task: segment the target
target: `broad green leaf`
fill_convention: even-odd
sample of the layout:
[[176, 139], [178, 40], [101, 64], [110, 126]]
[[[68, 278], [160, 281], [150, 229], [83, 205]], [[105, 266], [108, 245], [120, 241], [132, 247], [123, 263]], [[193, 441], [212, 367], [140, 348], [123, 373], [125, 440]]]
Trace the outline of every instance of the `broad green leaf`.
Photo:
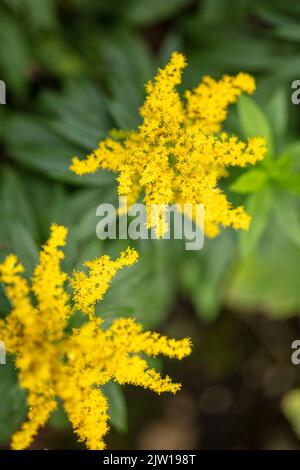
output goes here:
[[272, 9], [272, 3], [271, 1], [269, 5], [267, 5], [262, 2], [257, 2], [256, 8], [255, 9], [260, 18], [270, 24], [279, 26], [280, 25], [285, 25], [287, 26], [291, 24], [291, 18], [283, 13], [281, 8], [277, 9], [273, 7]]
[[159, 53], [159, 63], [162, 67], [163, 66], [169, 61], [173, 51], [179, 51], [184, 50], [183, 41], [183, 39], [181, 35], [172, 31], [172, 32], [168, 33], [164, 39], [160, 48]]
[[[43, 178], [42, 179], [40, 174], [32, 175], [31, 173], [30, 178], [30, 183], [27, 187], [28, 192], [30, 196], [30, 200], [39, 228], [40, 241], [42, 242], [49, 238], [49, 229], [52, 222], [53, 222], [51, 213], [52, 209], [53, 197], [56, 193], [57, 189], [55, 188], [56, 184]], [[56, 200], [56, 197], [53, 199]]]
[[11, 10], [17, 14], [19, 18], [23, 18], [28, 25], [34, 29], [48, 29], [56, 25], [55, 8], [55, 2], [52, 0], [43, 0], [43, 3], [39, 0], [3, 0]]
[[[173, 259], [168, 257], [168, 244], [169, 240], [144, 240], [136, 247], [139, 252], [139, 261], [133, 266], [119, 271], [113, 280], [110, 287], [102, 300], [96, 307], [96, 314], [105, 319], [106, 325], [110, 325], [115, 318], [132, 316], [146, 328], [153, 328], [160, 324], [166, 316], [172, 302], [174, 293], [173, 286], [173, 270], [169, 268]], [[112, 240], [110, 244], [105, 245], [104, 252], [115, 258], [129, 245], [128, 240]]]
[[295, 143], [285, 149], [284, 154], [275, 160], [272, 160], [272, 164], [268, 164], [267, 170], [269, 178], [278, 186], [285, 189], [290, 192], [300, 195], [300, 147], [297, 141]]
[[[210, 39], [210, 48], [198, 47], [189, 58], [189, 66], [184, 74], [190, 76], [193, 86], [197, 84], [200, 78], [205, 74], [224, 74], [224, 70], [231, 70], [235, 73], [238, 70], [246, 70], [250, 71], [264, 68], [264, 70], [271, 69], [276, 61], [274, 54], [268, 42], [264, 42], [259, 39], [241, 34], [235, 34], [234, 39], [229, 37], [226, 38], [226, 34], [231, 33], [231, 29], [223, 31], [221, 23], [219, 31], [214, 27], [209, 26], [209, 32], [214, 35]], [[199, 22], [195, 22], [195, 36], [199, 39]]]
[[36, 45], [36, 54], [39, 61], [45, 69], [50, 71], [52, 74], [68, 78], [82, 76], [86, 71], [86, 65], [77, 51], [73, 49], [73, 43], [65, 41], [63, 37], [57, 34], [48, 35], [46, 36], [41, 36], [39, 41]]
[[37, 231], [37, 223], [29, 199], [22, 182], [17, 173], [8, 168], [6, 168], [2, 176], [1, 198], [2, 208], [2, 223], [5, 228], [3, 243], [5, 247], [4, 256], [10, 253], [14, 253], [17, 255], [27, 271], [27, 275], [31, 274], [38, 260], [38, 252], [37, 245], [39, 242]]
[[271, 219], [272, 223], [268, 223], [263, 235], [255, 250], [246, 258], [236, 258], [235, 263], [235, 268], [227, 279], [224, 289], [226, 304], [236, 312], [262, 312], [279, 320], [296, 316], [300, 308], [300, 293], [299, 289], [300, 267], [299, 261], [300, 253], [299, 246], [289, 240], [276, 225], [275, 221]]
[[282, 39], [291, 41], [300, 42], [300, 30], [299, 25], [298, 23], [294, 23], [294, 24], [290, 22], [289, 24], [279, 26], [274, 30], [273, 34]]
[[23, 115], [16, 115], [9, 120], [6, 137], [10, 154], [16, 160], [29, 167], [42, 172], [52, 179], [78, 185], [99, 186], [111, 184], [114, 178], [113, 174], [105, 171], [100, 171], [93, 175], [86, 175], [79, 177], [70, 171], [71, 158], [76, 155], [84, 159], [85, 153], [77, 147], [66, 142], [47, 127], [47, 125], [39, 120]]
[[215, 239], [206, 241], [200, 255], [202, 255], [200, 261], [205, 262], [205, 270], [204, 277], [201, 283], [197, 282], [197, 286], [192, 295], [193, 302], [195, 306], [197, 314], [202, 320], [209, 322], [214, 321], [217, 317], [220, 311], [222, 303], [222, 290], [221, 286], [224, 279], [229, 272], [234, 253], [233, 248], [233, 240], [230, 232], [226, 233], [225, 232]]
[[79, 242], [81, 242], [92, 237], [96, 237], [96, 227], [98, 220], [96, 216], [96, 212], [97, 206], [95, 203], [86, 213], [84, 213], [74, 229], [75, 236]]
[[100, 188], [95, 192], [78, 191], [78, 194], [75, 194], [70, 202], [72, 211], [74, 226], [73, 233], [77, 240], [79, 242], [83, 244], [88, 240], [92, 238], [96, 239], [96, 227], [99, 219], [96, 215], [97, 208], [100, 204], [107, 203], [114, 204], [115, 208], [117, 204], [116, 198], [117, 192], [112, 190], [114, 188]]
[[76, 222], [81, 219], [91, 208], [99, 205], [103, 200], [103, 193], [101, 188], [85, 188], [83, 189], [79, 189], [73, 193], [70, 202], [70, 210], [73, 215], [75, 223]]
[[128, 102], [132, 103], [134, 101], [131, 99], [132, 95], [132, 87], [130, 83], [122, 83], [126, 92], [121, 99], [119, 91], [115, 95], [114, 99], [107, 99], [107, 106], [110, 113], [119, 128], [126, 130], [130, 130], [135, 128], [139, 124], [139, 119], [137, 111], [140, 106], [136, 106], [134, 110], [130, 110], [129, 104]]
[[36, 242], [33, 238], [31, 233], [21, 224], [17, 222], [13, 222], [8, 226], [9, 238], [9, 243], [10, 247], [8, 251], [15, 253], [18, 257], [21, 263], [25, 268], [27, 276], [31, 275], [34, 269], [38, 263], [38, 257], [39, 249]]
[[269, 222], [269, 217], [272, 204], [272, 194], [270, 189], [267, 187], [249, 196], [246, 202], [245, 207], [246, 211], [252, 218], [248, 231], [240, 231], [239, 234], [240, 247], [242, 255], [246, 256], [252, 253], [255, 249], [259, 241], [263, 234], [266, 227]]
[[[107, 79], [107, 85], [111, 91], [120, 91], [120, 98], [122, 98], [121, 93], [123, 86], [123, 82], [127, 83], [125, 90], [131, 93], [130, 97], [134, 100], [132, 104], [128, 99], [129, 97], [123, 96], [123, 99], [128, 101], [130, 109], [134, 107], [137, 101], [138, 103], [144, 92], [144, 84], [155, 74], [156, 70], [152, 56], [149, 50], [145, 44], [137, 34], [125, 29], [116, 29], [110, 36], [103, 35], [98, 42], [99, 53], [104, 66], [105, 76], [108, 74]], [[122, 82], [122, 87], [119, 86]]]
[[88, 242], [85, 240], [84, 244], [80, 244], [80, 249], [78, 250], [75, 267], [74, 265], [75, 270], [82, 270], [84, 264], [87, 260], [91, 260], [99, 257], [105, 254], [103, 245], [103, 241], [95, 237], [97, 236], [93, 236]]
[[77, 257], [80, 249], [78, 242], [72, 229], [68, 231], [68, 234], [67, 243], [64, 249], [65, 257], [62, 262], [62, 269], [66, 272], [71, 274], [75, 266]]
[[220, 21], [226, 14], [227, 10], [227, 6], [226, 1], [220, 2], [217, 0], [204, 0], [202, 3], [200, 11], [201, 15], [201, 22], [205, 24], [214, 24]]
[[143, 101], [144, 89], [144, 84], [154, 75], [155, 71], [152, 59], [147, 48], [138, 36], [121, 29], [110, 36], [103, 36], [98, 43], [99, 55], [105, 69], [105, 74], [108, 78], [107, 82], [107, 86], [109, 90], [109, 95], [107, 99], [107, 107], [114, 120], [116, 127], [129, 130], [136, 127], [140, 123], [139, 108]]
[[203, 249], [199, 252], [192, 255], [185, 253], [180, 266], [180, 281], [187, 296], [191, 299], [197, 314], [200, 319], [208, 322], [215, 320], [219, 313], [222, 302], [222, 284], [230, 269], [230, 265], [233, 260], [234, 251], [233, 246], [233, 238], [230, 232], [225, 232], [214, 239], [205, 241]]
[[267, 106], [266, 111], [267, 117], [271, 127], [277, 144], [285, 137], [287, 131], [288, 121], [288, 103], [286, 93], [283, 88], [278, 88], [272, 97]]
[[293, 142], [285, 148], [283, 152], [286, 157], [290, 158], [291, 162], [291, 167], [296, 171], [300, 171], [300, 140], [296, 140]]
[[190, 3], [191, 3], [191, 0], [170, 0], [166, 1], [156, 0], [134, 0], [129, 6], [126, 10], [126, 15], [129, 20], [135, 23], [140, 24], [147, 24], [163, 20], [177, 13]]
[[272, 156], [273, 150], [273, 138], [271, 129], [268, 121], [264, 113], [254, 100], [244, 95], [240, 95], [238, 102], [238, 114], [241, 128], [245, 137], [263, 137], [267, 140], [268, 151]]
[[113, 126], [109, 118], [104, 97], [98, 89], [88, 82], [82, 81], [71, 81], [66, 88], [63, 93], [59, 93], [47, 92], [42, 95], [42, 105], [49, 118], [49, 125], [57, 134], [62, 136], [72, 144], [79, 145], [88, 152], [97, 147], [99, 141], [106, 137], [108, 130]]
[[39, 0], [22, 0], [22, 6], [24, 11], [22, 13], [28, 16], [31, 23], [34, 28], [39, 29], [48, 29], [52, 28], [56, 26], [55, 3], [53, 0], [43, 0], [43, 3]]
[[244, 173], [238, 178], [234, 182], [230, 187], [232, 191], [243, 194], [251, 193], [259, 191], [264, 187], [267, 181], [267, 175], [265, 171], [257, 169], [254, 169]]
[[292, 241], [300, 247], [300, 208], [299, 199], [288, 193], [284, 191], [280, 190], [274, 191], [274, 201], [273, 205], [279, 229]]
[[285, 172], [278, 178], [278, 182], [281, 187], [298, 195], [300, 195], [300, 173], [289, 173]]
[[10, 167], [2, 167], [1, 172], [1, 191], [2, 205], [5, 216], [4, 216], [8, 225], [15, 223], [21, 223], [35, 237], [37, 237], [38, 230], [36, 217], [31, 203], [27, 185], [25, 184], [30, 182], [30, 176], [19, 173], [15, 171]]
[[25, 390], [20, 388], [18, 384], [17, 375], [15, 368], [11, 359], [8, 356], [6, 365], [0, 365], [0, 394], [1, 398], [0, 403], [0, 442], [8, 444], [13, 433], [19, 429], [26, 416], [26, 395]]
[[1, 46], [0, 51], [0, 64], [2, 73], [0, 78], [7, 81], [7, 85], [12, 92], [21, 96], [27, 91], [27, 75], [30, 63], [30, 55], [28, 42], [19, 25], [14, 18], [7, 14], [1, 9], [0, 12], [0, 42]]
[[203, 281], [196, 291], [192, 297], [192, 301], [198, 317], [203, 321], [208, 322], [213, 322], [218, 316], [220, 309], [220, 300], [216, 286], [215, 286], [204, 280]]

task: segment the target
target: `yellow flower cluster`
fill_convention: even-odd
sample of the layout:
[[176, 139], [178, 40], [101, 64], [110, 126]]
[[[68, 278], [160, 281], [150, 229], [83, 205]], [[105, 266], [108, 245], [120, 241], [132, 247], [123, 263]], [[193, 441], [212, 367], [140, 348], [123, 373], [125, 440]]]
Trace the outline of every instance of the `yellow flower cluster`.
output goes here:
[[[115, 262], [106, 255], [85, 264], [90, 273], [76, 272], [70, 278], [60, 269], [60, 262], [65, 256], [60, 248], [66, 244], [67, 229], [61, 226], [52, 225], [50, 238], [41, 250], [39, 263], [34, 272], [30, 286], [23, 276], [24, 269], [15, 255], [8, 256], [0, 266], [0, 281], [4, 284], [7, 296], [12, 306], [11, 312], [4, 320], [0, 320], [0, 339], [5, 342], [7, 352], [15, 355], [20, 384], [28, 393], [28, 419], [12, 437], [12, 449], [26, 449], [32, 442], [40, 427], [46, 423], [51, 413], [57, 406], [57, 398], [61, 399], [79, 440], [85, 442], [89, 449], [103, 449], [105, 445], [103, 439], [108, 430], [108, 402], [100, 387], [111, 380], [124, 384], [138, 385], [152, 390], [158, 393], [165, 392], [175, 393], [180, 388], [180, 384], [173, 383], [169, 377], [162, 378], [155, 370], [150, 368], [142, 355], [156, 356], [160, 354], [180, 359], [190, 354], [191, 347], [189, 339], [178, 340], [170, 339], [157, 333], [143, 332], [142, 327], [129, 317], [115, 320], [110, 328], [104, 329], [100, 318], [96, 317], [94, 311], [95, 304], [102, 298], [117, 270], [123, 267], [132, 265], [137, 259], [137, 253], [128, 247]], [[76, 313], [77, 308], [89, 315], [79, 328], [73, 329], [70, 334], [66, 333], [69, 318]], [[73, 295], [66, 292], [66, 284], [67, 280], [73, 289]]]
[[[263, 158], [266, 152], [266, 144], [264, 139], [260, 137], [250, 138], [246, 143], [221, 131], [221, 125], [227, 115], [227, 108], [242, 92], [251, 93], [255, 90], [255, 81], [249, 74], [241, 73], [234, 77], [225, 75], [219, 82], [207, 76], [193, 91], [187, 91], [183, 100], [175, 88], [181, 83], [182, 71], [186, 64], [184, 56], [179, 53], [173, 53], [170, 63], [163, 69], [159, 70], [155, 79], [146, 86], [147, 97], [140, 111], [142, 122], [137, 131], [125, 132], [113, 132], [110, 137], [100, 142], [99, 147], [83, 161], [73, 157], [71, 168], [76, 174], [94, 173], [99, 168], [111, 170], [118, 173], [119, 195], [127, 196], [130, 205], [143, 193], [148, 212], [148, 227], [155, 227], [158, 236], [162, 236], [167, 229], [165, 219], [164, 206], [178, 203], [178, 209], [183, 210], [183, 204], [203, 204], [205, 211], [205, 231], [208, 236], [215, 236], [219, 230], [219, 225], [232, 227], [236, 229], [247, 229], [251, 219], [245, 212], [243, 207], [233, 208], [223, 192], [217, 185], [219, 180], [227, 174], [227, 166], [243, 166], [254, 163]], [[161, 205], [162, 209], [160, 216], [151, 221], [151, 208], [152, 204]]]

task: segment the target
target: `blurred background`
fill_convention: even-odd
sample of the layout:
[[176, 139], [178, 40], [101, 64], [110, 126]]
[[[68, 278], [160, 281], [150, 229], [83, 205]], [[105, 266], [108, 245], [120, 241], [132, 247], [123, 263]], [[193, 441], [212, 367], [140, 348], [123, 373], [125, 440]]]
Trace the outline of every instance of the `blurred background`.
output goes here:
[[[107, 439], [108, 449], [300, 449], [300, 367], [291, 363], [292, 341], [300, 338], [299, 318], [300, 308], [300, 108], [291, 103], [291, 82], [300, 78], [300, 3], [280, 0], [57, 0], [0, 0], [0, 77], [7, 85], [7, 104], [0, 107], [0, 258], [12, 251], [17, 253], [30, 275], [36, 262], [39, 246], [47, 239], [51, 222], [61, 223], [71, 228], [64, 269], [71, 271], [85, 260], [103, 253], [115, 255], [127, 245], [127, 241], [104, 242], [95, 238], [96, 207], [103, 202], [117, 202], [115, 175], [103, 171], [80, 179], [68, 170], [72, 155], [85, 156], [111, 128], [131, 129], [139, 124], [138, 109], [144, 98], [144, 85], [176, 50], [184, 52], [190, 66], [185, 70], [183, 88], [196, 86], [203, 75], [210, 74], [217, 78], [226, 73], [249, 72], [257, 79], [257, 90], [253, 99], [241, 101], [231, 111], [225, 127], [243, 138], [249, 135], [265, 135], [272, 144], [269, 167], [258, 165], [259, 175], [236, 168], [222, 186], [234, 204], [244, 203], [254, 220], [248, 233], [222, 232], [216, 239], [206, 240], [203, 251], [187, 252], [179, 241], [143, 242], [136, 245], [141, 253], [139, 264], [118, 274], [98, 311], [108, 325], [118, 316], [133, 316], [145, 326], [178, 338], [190, 335], [194, 345], [193, 355], [181, 362], [154, 360], [153, 365], [183, 383], [182, 391], [175, 396], [157, 396], [147, 391], [108, 384], [105, 391], [109, 399], [112, 429]], [[2, 448], [8, 448], [9, 437], [26, 415], [25, 393], [19, 388], [13, 367], [0, 366], [0, 440]], [[63, 411], [59, 408], [33, 445], [34, 449], [79, 449]], [[1, 291], [0, 312], [3, 317], [10, 309]]]

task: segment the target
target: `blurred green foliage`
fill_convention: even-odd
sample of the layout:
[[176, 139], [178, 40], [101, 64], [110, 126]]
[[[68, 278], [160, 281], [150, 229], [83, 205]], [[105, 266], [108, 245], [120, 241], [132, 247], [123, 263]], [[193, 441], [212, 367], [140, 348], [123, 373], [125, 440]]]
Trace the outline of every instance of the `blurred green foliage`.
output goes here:
[[[183, 50], [190, 65], [184, 76], [184, 86], [195, 86], [202, 76], [209, 73], [217, 77], [225, 73], [251, 72], [257, 80], [257, 91], [254, 98], [242, 97], [228, 119], [228, 130], [241, 136], [262, 135], [267, 139], [269, 152], [265, 161], [248, 170], [234, 170], [223, 184], [233, 203], [244, 203], [253, 218], [250, 231], [236, 234], [229, 230], [212, 240], [207, 240], [201, 252], [187, 252], [179, 241], [146, 241], [135, 244], [141, 253], [139, 264], [119, 274], [98, 310], [108, 324], [117, 316], [132, 315], [146, 326], [160, 327], [179, 297], [191, 302], [201, 322], [213, 322], [224, 305], [238, 312], [257, 311], [281, 319], [298, 315], [300, 308], [300, 203], [300, 164], [299, 111], [290, 101], [291, 81], [300, 78], [300, 3], [279, 0], [107, 0], [0, 0], [0, 77], [7, 85], [7, 105], [0, 107], [1, 174], [0, 193], [0, 258], [12, 251], [16, 252], [30, 274], [36, 262], [39, 246], [47, 237], [51, 222], [61, 223], [71, 228], [64, 269], [71, 270], [87, 259], [106, 252], [116, 256], [128, 241], [103, 242], [95, 238], [96, 208], [102, 202], [116, 202], [117, 197], [114, 174], [102, 171], [95, 175], [78, 178], [68, 170], [72, 155], [85, 156], [113, 127], [132, 128], [139, 123], [138, 108], [144, 96], [144, 83], [152, 78], [158, 66], [165, 63], [173, 50]], [[16, 378], [1, 367], [0, 394], [5, 397], [0, 406], [0, 440], [6, 441], [24, 413], [24, 397], [16, 385]], [[105, 392], [110, 396], [111, 423], [120, 431], [126, 430], [126, 406], [119, 388], [112, 384]], [[53, 426], [65, 426], [65, 418], [59, 415], [53, 418]], [[2, 294], [0, 301], [1, 315], [10, 308]]]

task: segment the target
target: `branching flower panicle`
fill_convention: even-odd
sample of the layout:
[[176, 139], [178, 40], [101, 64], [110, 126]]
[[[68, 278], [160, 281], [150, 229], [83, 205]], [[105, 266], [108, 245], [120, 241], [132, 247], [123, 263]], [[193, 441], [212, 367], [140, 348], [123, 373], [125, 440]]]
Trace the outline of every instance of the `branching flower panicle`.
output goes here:
[[[15, 355], [20, 385], [28, 391], [28, 419], [12, 437], [12, 449], [25, 449], [31, 444], [40, 427], [45, 425], [51, 413], [57, 406], [57, 398], [60, 398], [79, 440], [85, 442], [89, 449], [103, 449], [105, 445], [103, 439], [108, 430], [108, 405], [107, 400], [100, 387], [111, 380], [124, 384], [130, 384], [145, 387], [158, 393], [167, 392], [174, 393], [180, 389], [180, 384], [172, 382], [168, 376], [162, 378], [159, 373], [149, 367], [143, 355], [156, 356], [160, 354], [170, 357], [181, 359], [191, 353], [190, 339], [176, 340], [170, 339], [157, 333], [145, 332], [132, 318], [122, 318], [115, 320], [110, 328], [104, 329], [100, 318], [95, 315], [95, 306], [103, 297], [113, 277], [121, 267], [129, 266], [136, 262], [138, 256], [135, 250], [128, 248], [116, 261], [104, 256], [86, 263], [89, 273], [76, 272], [70, 277], [60, 269], [60, 261], [65, 257], [61, 248], [66, 244], [67, 229], [53, 224], [49, 241], [42, 247], [39, 264], [33, 275], [31, 285], [23, 276], [24, 269], [15, 255], [8, 256], [0, 266], [0, 281], [4, 284], [12, 309], [8, 316], [0, 321], [0, 339], [4, 341], [8, 353]], [[71, 335], [66, 332], [69, 318], [79, 310], [88, 316], [80, 327], [72, 330]], [[65, 290], [68, 281], [73, 290], [72, 296]]]
[[203, 204], [205, 211], [205, 233], [212, 237], [218, 234], [219, 225], [248, 230], [250, 217], [241, 206], [233, 208], [223, 192], [218, 186], [218, 180], [228, 175], [227, 166], [244, 166], [262, 160], [266, 152], [266, 143], [262, 137], [250, 137], [247, 142], [243, 142], [221, 130], [221, 126], [227, 115], [228, 106], [236, 101], [241, 92], [253, 93], [255, 89], [255, 80], [249, 75], [241, 72], [236, 76], [225, 76], [218, 81], [206, 76], [193, 91], [186, 91], [182, 100], [175, 87], [181, 83], [182, 70], [186, 65], [184, 56], [179, 53], [173, 53], [170, 63], [163, 69], [159, 70], [154, 80], [146, 85], [146, 99], [140, 110], [142, 122], [137, 131], [112, 133], [110, 137], [100, 142], [99, 147], [84, 160], [73, 158], [71, 169], [78, 175], [96, 172], [99, 168], [111, 170], [118, 173], [118, 190], [120, 195], [127, 196], [130, 204], [135, 202], [142, 194], [148, 211], [148, 226], [155, 228], [158, 236], [162, 236], [167, 230], [164, 211], [155, 220], [151, 220], [151, 208], [154, 204], [164, 206], [178, 203], [178, 209], [183, 210], [183, 204]]

